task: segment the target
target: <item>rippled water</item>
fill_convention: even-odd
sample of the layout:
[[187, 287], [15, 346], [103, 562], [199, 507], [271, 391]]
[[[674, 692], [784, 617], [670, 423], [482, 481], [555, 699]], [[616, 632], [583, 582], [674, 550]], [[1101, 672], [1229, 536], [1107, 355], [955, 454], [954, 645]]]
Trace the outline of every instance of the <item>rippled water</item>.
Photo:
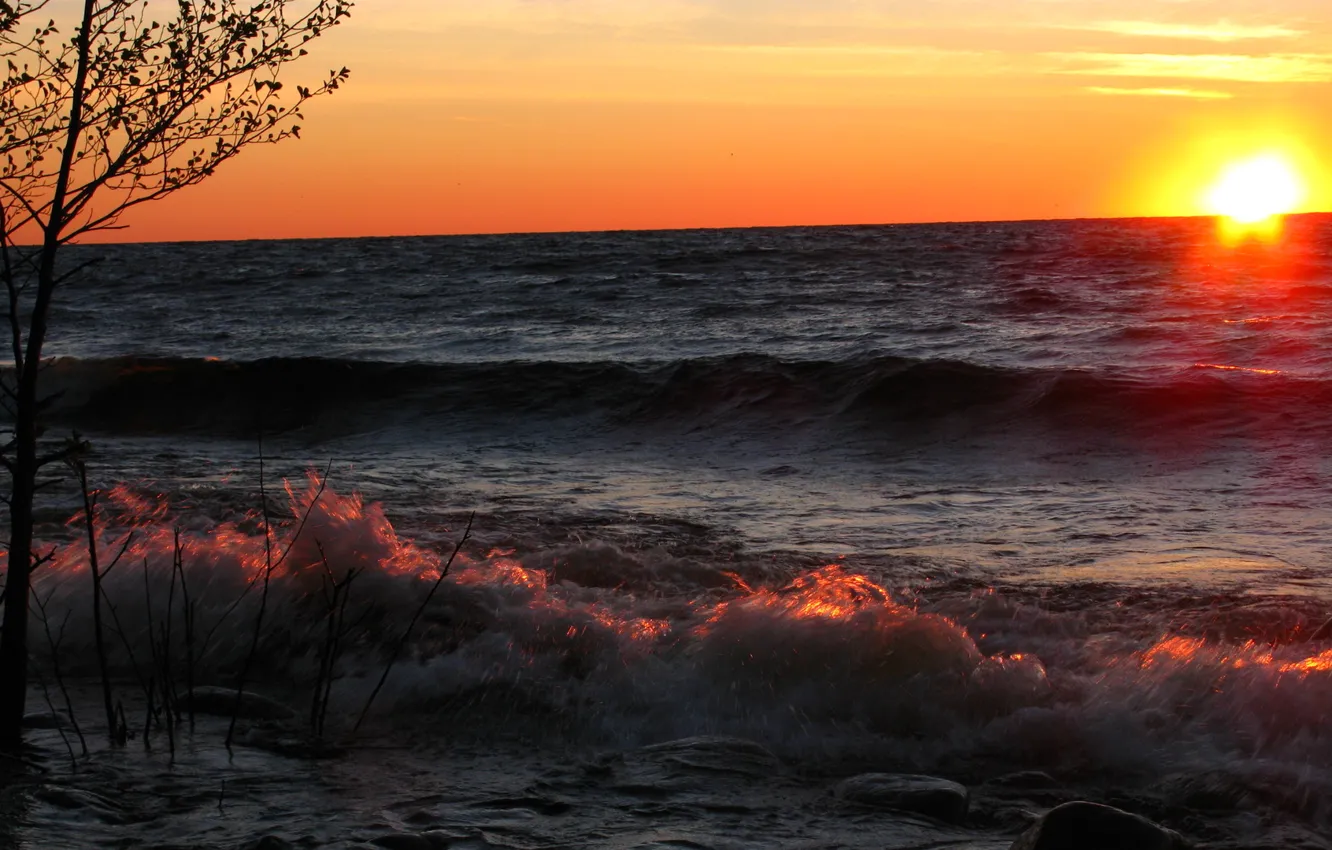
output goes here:
[[444, 502], [541, 502], [541, 509], [617, 517], [643, 512], [703, 523], [750, 545], [836, 554], [904, 552], [957, 558], [1010, 575], [1148, 581], [1166, 574], [1247, 587], [1282, 582], [1294, 564], [1302, 589], [1323, 582], [1325, 446], [1331, 408], [1329, 219], [1292, 218], [1282, 243], [1222, 245], [1208, 220], [1153, 220], [171, 245], [86, 249], [107, 259], [58, 306], [53, 384], [69, 390], [61, 418], [103, 438], [119, 473], [181, 482], [214, 474], [177, 453], [234, 466], [252, 457], [259, 431], [297, 462], [330, 457], [356, 466], [359, 485], [405, 510], [433, 511]]
[[[1332, 217], [1293, 217], [1280, 241], [1223, 244], [1209, 220], [1156, 220], [87, 247], [104, 260], [57, 304], [47, 387], [60, 390], [52, 428], [80, 428], [98, 447], [92, 474], [106, 488], [103, 546], [132, 553], [109, 591], [129, 626], [113, 661], [129, 701], [151, 629], [176, 604], [171, 532], [179, 527], [198, 618], [214, 635], [198, 671], [209, 684], [233, 684], [253, 630], [257, 595], [241, 596], [264, 562], [256, 460], [262, 445], [280, 548], [293, 550], [273, 585], [256, 686], [300, 708], [290, 725], [252, 730], [229, 762], [214, 725], [184, 741], [176, 758], [106, 751], [64, 774], [54, 732], [37, 733], [49, 776], [2, 801], [17, 812], [12, 839], [30, 846], [238, 846], [262, 833], [345, 847], [396, 832], [427, 833], [437, 847], [934, 846], [1005, 847], [1028, 811], [1080, 796], [1117, 802], [1221, 847], [1324, 847], [1332, 658], [1317, 627], [1329, 617], [1327, 435], [1332, 432]], [[357, 569], [352, 628], [333, 692], [335, 737], [343, 735], [473, 510], [475, 530], [425, 614], [363, 735], [338, 759], [312, 762], [272, 743], [301, 730], [326, 616], [327, 576]], [[836, 780], [861, 770], [934, 772], [973, 789], [973, 815], [962, 827], [923, 826], [834, 800]], [[81, 550], [66, 547], [39, 584], [57, 622], [84, 714], [96, 717]], [[56, 490], [42, 515], [48, 540], [70, 540], [75, 495]], [[305, 490], [302, 476], [331, 462], [330, 488]]]

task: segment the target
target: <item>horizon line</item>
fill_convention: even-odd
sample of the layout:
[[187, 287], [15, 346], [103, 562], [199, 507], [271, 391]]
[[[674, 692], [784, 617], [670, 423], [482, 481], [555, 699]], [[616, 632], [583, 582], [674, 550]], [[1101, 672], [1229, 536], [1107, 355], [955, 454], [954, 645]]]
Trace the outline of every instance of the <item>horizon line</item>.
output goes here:
[[[274, 242], [378, 240], [403, 239], [458, 239], [476, 237], [517, 237], [521, 236], [712, 232], [725, 231], [860, 228], [921, 227], [949, 225], [1069, 223], [1079, 222], [1223, 219], [1220, 215], [1192, 214], [1188, 215], [1165, 215], [1094, 216], [998, 219], [959, 219], [919, 221], [760, 225], [711, 226], [642, 228], [569, 229], [428, 233], [417, 233], [341, 236], [256, 237], [209, 239], [173, 239], [126, 241], [70, 242], [66, 247], [89, 248], [100, 246], [183, 245], [259, 243]], [[1332, 209], [1283, 214], [1283, 219], [1332, 215]], [[30, 247], [41, 243], [26, 243], [17, 247]]]

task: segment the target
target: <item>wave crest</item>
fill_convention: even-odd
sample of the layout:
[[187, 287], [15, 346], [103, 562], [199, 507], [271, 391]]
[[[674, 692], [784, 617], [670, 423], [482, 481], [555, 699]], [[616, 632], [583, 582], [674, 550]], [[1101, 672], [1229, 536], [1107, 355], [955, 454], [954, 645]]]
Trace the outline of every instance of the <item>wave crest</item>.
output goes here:
[[793, 426], [873, 428], [942, 419], [969, 425], [1044, 423], [1066, 428], [1193, 426], [1232, 426], [1263, 421], [1287, 427], [1326, 427], [1332, 400], [1332, 382], [1216, 363], [1153, 373], [983, 366], [960, 361], [878, 357], [842, 361], [784, 360], [761, 355], [739, 355], [664, 363], [570, 362], [399, 363], [315, 358], [279, 358], [238, 362], [177, 358], [55, 359], [45, 384], [56, 396], [49, 415], [60, 424], [109, 432], [248, 435], [309, 429], [334, 434], [440, 422], [486, 424], [575, 419], [610, 427], [738, 428], [781, 431]]

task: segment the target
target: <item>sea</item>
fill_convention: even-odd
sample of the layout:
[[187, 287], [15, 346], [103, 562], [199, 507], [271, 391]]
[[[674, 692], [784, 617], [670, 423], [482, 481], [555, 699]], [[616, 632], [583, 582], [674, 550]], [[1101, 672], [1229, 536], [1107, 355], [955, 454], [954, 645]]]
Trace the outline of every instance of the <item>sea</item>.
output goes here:
[[[0, 790], [0, 846], [162, 848], [1006, 848], [1034, 817], [1059, 802], [1088, 799], [1140, 813], [1210, 848], [1332, 848], [1332, 586], [1332, 216], [1304, 215], [1246, 237], [1199, 218], [72, 246], [65, 262], [90, 265], [60, 290], [51, 313], [45, 439], [83, 439], [100, 561], [107, 574], [109, 665], [129, 740], [110, 744], [98, 684], [83, 502], [73, 475], [57, 469], [40, 505], [40, 535], [53, 557], [36, 576], [32, 755]], [[926, 775], [961, 783], [971, 796], [966, 817], [940, 820], [846, 791], [848, 778], [868, 773]], [[295, 712], [285, 720], [242, 718], [233, 748], [222, 746], [230, 719], [161, 708], [162, 693], [241, 683]]]

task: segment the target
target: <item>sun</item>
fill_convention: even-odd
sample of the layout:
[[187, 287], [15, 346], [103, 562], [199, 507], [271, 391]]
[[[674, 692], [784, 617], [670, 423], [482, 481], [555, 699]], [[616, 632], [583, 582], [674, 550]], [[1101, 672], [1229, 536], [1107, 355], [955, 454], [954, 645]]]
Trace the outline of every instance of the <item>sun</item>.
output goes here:
[[1206, 195], [1206, 205], [1211, 212], [1238, 224], [1257, 224], [1293, 211], [1304, 198], [1306, 190], [1301, 178], [1286, 159], [1276, 154], [1265, 154], [1228, 164]]

